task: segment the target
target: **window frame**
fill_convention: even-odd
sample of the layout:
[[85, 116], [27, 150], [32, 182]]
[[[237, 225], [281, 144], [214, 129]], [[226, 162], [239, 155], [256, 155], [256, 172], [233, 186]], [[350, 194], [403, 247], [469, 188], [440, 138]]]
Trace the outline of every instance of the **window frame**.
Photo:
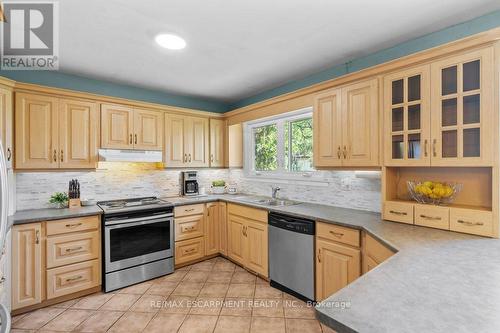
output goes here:
[[[294, 180], [301, 179], [310, 181], [319, 180], [323, 181], [323, 177], [315, 169], [308, 171], [292, 171], [285, 169], [285, 140], [290, 138], [284, 138], [285, 122], [290, 121], [295, 121], [313, 117], [313, 108], [312, 106], [274, 116], [263, 118], [247, 122], [243, 124], [244, 150], [244, 172], [247, 177], [280, 179], [287, 179]], [[253, 135], [255, 127], [256, 128], [274, 124], [277, 124], [277, 169], [272, 171], [260, 171], [255, 169], [255, 136]]]

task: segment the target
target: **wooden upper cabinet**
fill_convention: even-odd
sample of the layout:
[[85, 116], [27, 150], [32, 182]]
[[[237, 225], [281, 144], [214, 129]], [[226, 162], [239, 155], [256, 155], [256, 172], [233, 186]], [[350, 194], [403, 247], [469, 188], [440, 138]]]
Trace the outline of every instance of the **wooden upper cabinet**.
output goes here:
[[0, 86], [0, 121], [1, 139], [6, 159], [7, 168], [10, 169], [13, 165], [13, 125], [13, 91], [9, 88]]
[[493, 123], [494, 96], [493, 91], [495, 77], [493, 48], [489, 47], [442, 59], [431, 64], [432, 100], [431, 131], [432, 147], [431, 166], [489, 166], [493, 164], [494, 146]]
[[187, 162], [187, 155], [185, 145], [185, 131], [187, 118], [181, 115], [167, 114], [165, 116], [165, 137], [164, 158], [167, 167], [183, 167]]
[[188, 149], [188, 165], [192, 167], [209, 167], [209, 119], [207, 118], [190, 117], [189, 126], [186, 132], [188, 138], [187, 142], [190, 149]]
[[224, 148], [225, 126], [225, 121], [218, 119], [210, 119], [210, 167], [224, 167]]
[[163, 129], [164, 121], [162, 112], [153, 111], [141, 109], [136, 109], [134, 112], [134, 149], [155, 150], [163, 150]]
[[14, 310], [42, 302], [42, 264], [41, 223], [31, 223], [23, 225], [14, 226], [12, 230], [12, 309]]
[[98, 135], [98, 108], [97, 103], [77, 100], [60, 100], [59, 105], [59, 129], [60, 133], [59, 138], [59, 160], [61, 168], [95, 168], [97, 161]]
[[194, 117], [188, 117], [180, 115], [167, 114], [165, 117], [165, 161], [167, 167], [209, 167], [209, 122], [208, 118]]
[[313, 123], [314, 128], [313, 135], [313, 155], [315, 167], [321, 167], [342, 166], [342, 134], [341, 127], [342, 123], [341, 110], [341, 89], [333, 89], [316, 95], [314, 100]]
[[113, 105], [103, 104], [101, 107], [101, 148], [128, 149], [133, 149], [134, 123], [134, 110], [129, 107], [118, 105]]
[[385, 165], [390, 166], [430, 166], [431, 151], [430, 126], [430, 65], [422, 66], [397, 72], [384, 77], [384, 149], [385, 153], [384, 157]]
[[358, 83], [342, 88], [342, 146], [343, 166], [375, 166], [379, 165], [379, 125], [378, 102], [378, 79]]
[[101, 107], [101, 148], [122, 149], [155, 150], [163, 150], [163, 112], [143, 109], [134, 109], [127, 106], [119, 105], [103, 104]]
[[322, 92], [316, 95], [314, 99], [313, 124], [314, 128], [314, 167], [336, 167], [343, 166], [366, 167], [379, 165], [379, 138], [378, 91], [378, 80], [374, 79]]
[[15, 162], [16, 168], [23, 169], [51, 169], [59, 167], [58, 158], [58, 150], [59, 146], [58, 137], [59, 133], [58, 124], [58, 99], [50, 96], [22, 93], [16, 93], [15, 122], [15, 135], [16, 139]]

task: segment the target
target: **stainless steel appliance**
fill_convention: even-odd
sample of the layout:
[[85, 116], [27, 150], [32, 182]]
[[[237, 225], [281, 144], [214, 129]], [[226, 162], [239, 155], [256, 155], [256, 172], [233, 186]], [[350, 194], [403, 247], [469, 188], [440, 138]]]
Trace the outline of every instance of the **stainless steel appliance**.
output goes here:
[[182, 173], [182, 195], [187, 196], [191, 196], [198, 195], [199, 193], [199, 188], [197, 176], [197, 172], [195, 171], [185, 171], [183, 172]]
[[271, 286], [275, 287], [306, 301], [310, 301], [314, 300], [314, 243], [315, 225], [314, 221], [271, 212], [268, 217], [269, 233], [269, 267]]
[[173, 204], [154, 197], [140, 198], [97, 202], [104, 212], [102, 221], [104, 233], [103, 242], [103, 277], [104, 291], [107, 292], [174, 272], [174, 238], [173, 215]]
[[0, 303], [0, 317], [1, 321], [0, 328], [0, 332], [10, 332], [11, 321], [10, 310], [10, 256], [9, 231], [8, 212], [9, 214], [9, 195], [8, 176], [6, 160], [4, 153], [2, 142], [0, 140]]

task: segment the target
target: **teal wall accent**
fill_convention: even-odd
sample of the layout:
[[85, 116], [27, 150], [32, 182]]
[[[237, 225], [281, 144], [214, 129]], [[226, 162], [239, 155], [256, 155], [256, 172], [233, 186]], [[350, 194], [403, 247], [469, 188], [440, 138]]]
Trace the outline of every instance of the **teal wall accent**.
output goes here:
[[224, 103], [216, 101], [210, 101], [199, 98], [194, 98], [166, 93], [158, 91], [113, 83], [54, 71], [0, 71], [0, 76], [6, 77], [17, 81], [48, 86], [104, 95], [167, 105], [221, 113], [228, 111], [228, 105]]
[[465, 22], [423, 36], [374, 53], [361, 58], [355, 59], [343, 64], [337, 65], [325, 70], [311, 75], [297, 81], [291, 82], [244, 99], [229, 105], [230, 110], [236, 109], [303, 88], [370, 67], [414, 53], [434, 47], [500, 26], [500, 10], [498, 10]]

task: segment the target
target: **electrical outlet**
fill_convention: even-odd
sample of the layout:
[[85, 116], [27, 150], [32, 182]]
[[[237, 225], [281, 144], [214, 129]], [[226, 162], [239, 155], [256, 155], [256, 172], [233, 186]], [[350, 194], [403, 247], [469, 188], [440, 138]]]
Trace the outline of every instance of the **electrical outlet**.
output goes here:
[[351, 179], [347, 177], [346, 178], [342, 178], [341, 181], [341, 189], [344, 190], [350, 190], [351, 186]]

